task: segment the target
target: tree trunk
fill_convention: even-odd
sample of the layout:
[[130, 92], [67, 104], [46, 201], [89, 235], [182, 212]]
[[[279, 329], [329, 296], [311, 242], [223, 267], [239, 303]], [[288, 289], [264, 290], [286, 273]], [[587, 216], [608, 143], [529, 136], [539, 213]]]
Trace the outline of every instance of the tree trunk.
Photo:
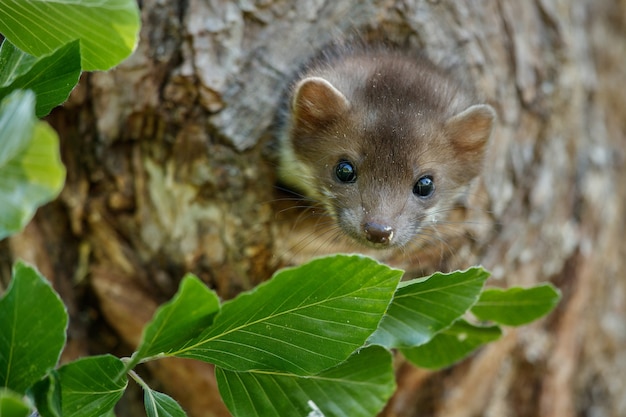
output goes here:
[[[276, 189], [272, 123], [287, 81], [300, 64], [333, 38], [356, 32], [381, 32], [398, 43], [425, 50], [435, 61], [451, 62], [463, 70], [499, 114], [484, 174], [474, 188], [471, 199], [453, 215], [455, 227], [442, 230], [445, 242], [413, 253], [379, 255], [388, 262], [416, 274], [482, 264], [494, 273], [489, 284], [509, 286], [551, 281], [564, 293], [558, 310], [540, 323], [514, 330], [462, 363], [440, 373], [420, 370], [398, 360], [398, 389], [383, 416], [626, 416], [626, 221], [626, 94], [626, 0], [445, 1], [243, 1], [194, 0], [182, 1], [141, 1], [143, 26], [138, 49], [132, 57], [112, 72], [86, 74], [68, 103], [49, 117], [62, 138], [62, 152], [69, 174], [61, 198], [42, 209], [25, 231], [0, 245], [4, 280], [11, 260], [21, 257], [37, 265], [61, 293], [71, 312], [70, 342], [63, 358], [106, 352], [130, 355], [155, 308], [172, 296], [185, 272], [193, 272], [226, 299], [269, 278], [277, 268], [328, 252], [356, 250], [350, 246], [331, 244], [295, 206], [281, 200]], [[210, 366], [188, 360], [156, 361], [143, 371], [156, 387], [179, 399], [191, 416], [228, 416], [217, 392]], [[119, 416], [136, 415], [133, 396], [120, 405]]]

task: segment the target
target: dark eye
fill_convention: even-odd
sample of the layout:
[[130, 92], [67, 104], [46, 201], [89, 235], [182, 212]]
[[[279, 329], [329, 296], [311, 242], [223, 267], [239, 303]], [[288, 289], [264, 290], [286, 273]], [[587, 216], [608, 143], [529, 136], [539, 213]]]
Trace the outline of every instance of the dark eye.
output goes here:
[[338, 162], [335, 168], [335, 175], [338, 181], [345, 183], [354, 183], [357, 177], [355, 168], [350, 161], [342, 160]]
[[433, 179], [431, 176], [424, 176], [420, 178], [415, 184], [413, 188], [413, 192], [416, 196], [424, 198], [429, 197], [434, 193], [435, 187]]

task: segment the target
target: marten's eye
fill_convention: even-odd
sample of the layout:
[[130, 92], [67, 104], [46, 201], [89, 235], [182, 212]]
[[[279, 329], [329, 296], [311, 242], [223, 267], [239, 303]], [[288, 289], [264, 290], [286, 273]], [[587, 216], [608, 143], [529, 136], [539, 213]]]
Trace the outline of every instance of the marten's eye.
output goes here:
[[355, 168], [351, 162], [344, 160], [340, 160], [335, 167], [335, 176], [337, 180], [343, 183], [354, 183], [357, 177]]
[[430, 197], [433, 193], [435, 189], [435, 185], [432, 176], [427, 175], [418, 179], [413, 188], [413, 192], [416, 196], [424, 198]]

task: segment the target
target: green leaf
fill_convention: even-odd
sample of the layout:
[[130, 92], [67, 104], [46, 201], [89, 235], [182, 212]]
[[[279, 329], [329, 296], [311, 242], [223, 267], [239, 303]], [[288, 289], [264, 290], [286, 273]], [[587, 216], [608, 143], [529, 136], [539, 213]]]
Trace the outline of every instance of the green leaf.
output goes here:
[[65, 169], [60, 160], [58, 137], [55, 131], [45, 122], [37, 121], [34, 114], [35, 95], [31, 92], [17, 90], [0, 102], [0, 179], [0, 199], [3, 203], [0, 207], [0, 239], [19, 231], [28, 223], [39, 206], [55, 198], [62, 188], [65, 177]]
[[124, 365], [121, 360], [111, 355], [103, 355], [83, 358], [65, 365], [58, 370], [61, 383], [62, 401], [62, 417], [99, 417], [111, 411], [121, 397], [127, 387], [127, 378], [124, 372]]
[[427, 343], [417, 347], [401, 349], [401, 351], [408, 360], [419, 367], [430, 369], [439, 369], [450, 366], [466, 357], [479, 347], [485, 344], [496, 340], [500, 338], [502, 333], [498, 326], [475, 326], [463, 320], [459, 320], [450, 327], [437, 334]]
[[387, 313], [381, 322], [379, 329], [372, 336], [368, 342], [390, 348], [413, 347], [426, 343], [430, 340], [439, 332], [447, 328], [458, 319], [475, 303], [486, 280], [489, 276], [488, 272], [478, 266], [464, 271], [458, 271], [447, 274], [436, 273], [429, 277], [403, 282], [398, 288]]
[[25, 403], [21, 396], [14, 392], [9, 390], [0, 388], [0, 417], [26, 417], [30, 415], [31, 411], [30, 407]]
[[478, 302], [473, 306], [471, 310], [474, 315], [481, 320], [491, 321], [505, 325], [514, 326], [518, 326], [526, 324], [546, 315], [554, 309], [560, 300], [560, 291], [550, 284], [543, 284], [531, 288], [525, 289], [517, 287], [506, 289], [487, 289], [482, 293]]
[[254, 370], [282, 371], [300, 375], [314, 375], [347, 359], [356, 349], [360, 348], [376, 328], [388, 305], [403, 272], [392, 269], [369, 258], [359, 256], [337, 255], [315, 260], [299, 267], [281, 271], [273, 278], [252, 291], [224, 304], [213, 325], [185, 348], [174, 355], [211, 362], [226, 369], [239, 371]]
[[167, 354], [180, 349], [187, 343], [211, 325], [220, 307], [217, 295], [192, 274], [188, 274], [183, 278], [178, 291], [173, 298], [158, 309], [150, 323], [146, 325], [138, 351], [133, 355], [133, 359], [127, 366], [127, 370], [144, 358], [161, 354]]
[[34, 56], [40, 56], [48, 54], [65, 44], [80, 38], [82, 64], [83, 70], [106, 70], [116, 65], [129, 56], [136, 46], [139, 28], [139, 11], [135, 0], [101, 0], [97, 1], [79, 0], [56, 1], [52, 0], [3, 0], [0, 4], [0, 32], [15, 45], [22, 50]]
[[13, 268], [13, 278], [6, 292], [0, 302], [0, 386], [9, 388], [18, 393], [22, 394], [32, 385], [56, 365], [66, 340], [66, 331], [68, 319], [65, 307], [57, 294], [46, 280], [33, 268], [19, 261]]
[[26, 148], [33, 133], [37, 120], [34, 114], [35, 96], [33, 92], [27, 91], [15, 91], [8, 97], [0, 101], [0, 169], [22, 152]]
[[[0, 99], [17, 89], [30, 89], [36, 93], [36, 117], [44, 117], [55, 107], [66, 101], [70, 93], [77, 83], [81, 72], [80, 59], [80, 49], [78, 41], [74, 41], [60, 47], [51, 54], [42, 56], [33, 60], [33, 57], [17, 49], [5, 40], [0, 51], [0, 63], [5, 59], [12, 65], [9, 69], [9, 83], [0, 84]], [[27, 68], [26, 63], [30, 64]], [[5, 72], [4, 68], [1, 72]]]
[[167, 395], [150, 389], [144, 389], [144, 403], [146, 411], [148, 417], [186, 417], [186, 414], [179, 404], [173, 399]]
[[374, 417], [384, 406], [395, 390], [395, 382], [391, 354], [386, 350], [377, 346], [371, 346], [354, 353], [347, 361], [316, 376], [302, 377], [283, 373], [265, 372], [237, 372], [216, 368], [216, 375], [221, 396], [234, 417], [254, 416], [273, 417], [291, 416], [316, 417]]
[[49, 374], [43, 379], [34, 384], [27, 392], [28, 396], [32, 399], [35, 404], [39, 414], [42, 417], [62, 417], [61, 398], [61, 390], [59, 376], [57, 371], [51, 370]]
[[22, 51], [5, 39], [0, 46], [0, 86], [4, 87], [10, 84], [13, 80], [31, 69], [34, 64], [37, 60], [37, 58]]

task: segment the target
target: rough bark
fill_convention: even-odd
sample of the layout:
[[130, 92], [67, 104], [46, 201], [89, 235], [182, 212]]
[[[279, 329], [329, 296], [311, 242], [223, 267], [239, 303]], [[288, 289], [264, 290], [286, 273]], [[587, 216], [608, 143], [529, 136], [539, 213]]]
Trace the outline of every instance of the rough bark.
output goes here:
[[[35, 263], [62, 294], [71, 311], [70, 343], [64, 359], [107, 351], [127, 355], [138, 341], [140, 330], [157, 305], [171, 297], [185, 271], [194, 272], [226, 299], [265, 280], [280, 266], [300, 262], [315, 254], [355, 248], [332, 244], [292, 207], [285, 211], [274, 186], [271, 124], [289, 75], [324, 43], [348, 33], [378, 31], [409, 47], [424, 49], [434, 60], [456, 63], [500, 114], [484, 173], [466, 207], [455, 212], [455, 227], [444, 228], [445, 243], [416, 253], [390, 254], [384, 259], [416, 273], [482, 264], [493, 272], [492, 285], [526, 285], [549, 279], [563, 291], [563, 299], [555, 314], [535, 325], [508, 331], [502, 340], [483, 349], [471, 359], [443, 372], [427, 372], [398, 361], [398, 390], [385, 411], [384, 416], [626, 416], [626, 245], [622, 244], [626, 228], [626, 97], [621, 90], [626, 83], [626, 0], [445, 1], [247, 1], [189, 0], [185, 2], [144, 0], [142, 4], [143, 29], [137, 53], [112, 72], [85, 75], [68, 103], [49, 118], [60, 134], [69, 178], [60, 199], [43, 208], [24, 232], [0, 244], [2, 280], [7, 280], [11, 259], [24, 258]], [[182, 361], [162, 361], [145, 370], [161, 388], [180, 400], [192, 416], [225, 416], [209, 366]], [[133, 415], [128, 400], [118, 415]]]

